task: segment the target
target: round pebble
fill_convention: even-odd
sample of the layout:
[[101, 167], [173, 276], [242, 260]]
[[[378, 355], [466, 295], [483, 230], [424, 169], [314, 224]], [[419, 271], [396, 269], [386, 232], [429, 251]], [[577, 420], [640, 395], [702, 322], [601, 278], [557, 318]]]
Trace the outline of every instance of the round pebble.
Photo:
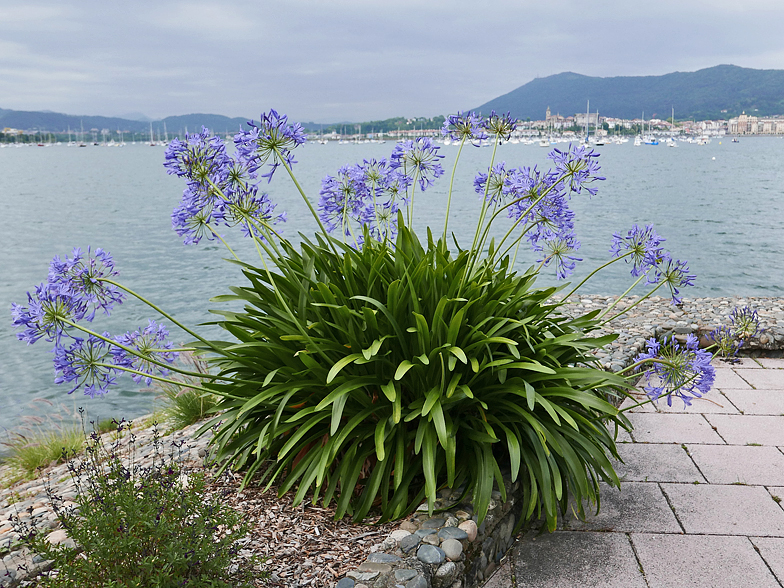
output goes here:
[[424, 544], [420, 546], [417, 552], [417, 558], [424, 563], [433, 564], [440, 564], [444, 562], [446, 556], [443, 550], [436, 546]]
[[445, 554], [446, 558], [451, 561], [455, 561], [459, 560], [461, 556], [463, 551], [463, 547], [459, 540], [453, 539], [447, 539], [441, 543], [440, 547]]

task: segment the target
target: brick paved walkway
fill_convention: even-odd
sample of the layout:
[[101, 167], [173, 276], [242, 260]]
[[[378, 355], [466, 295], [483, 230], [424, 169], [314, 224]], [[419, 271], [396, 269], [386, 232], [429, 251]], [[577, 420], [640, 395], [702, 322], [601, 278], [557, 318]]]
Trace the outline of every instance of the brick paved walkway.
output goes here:
[[586, 522], [567, 520], [556, 533], [522, 536], [483, 588], [655, 588], [706, 587], [781, 588], [784, 584], [784, 410], [784, 359], [746, 359], [733, 366], [716, 361], [717, 380], [707, 399], [697, 400], [685, 411], [680, 401], [673, 401], [673, 407], [647, 405], [627, 413], [635, 429], [619, 441], [619, 453], [626, 463], [616, 465], [622, 481], [621, 491], [606, 487], [602, 494], [601, 512]]

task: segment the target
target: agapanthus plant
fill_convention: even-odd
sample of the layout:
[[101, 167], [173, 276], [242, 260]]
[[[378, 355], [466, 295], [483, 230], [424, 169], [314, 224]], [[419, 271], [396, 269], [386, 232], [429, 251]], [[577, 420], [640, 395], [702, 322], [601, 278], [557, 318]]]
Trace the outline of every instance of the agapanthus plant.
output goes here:
[[[667, 285], [676, 303], [682, 287], [694, 283], [685, 261], [674, 260], [651, 225], [615, 235], [605, 267], [624, 259], [631, 264], [632, 286], [603, 312], [568, 318], [552, 296], [557, 290], [534, 285], [544, 267], [565, 279], [581, 259], [570, 198], [595, 195], [601, 179], [597, 153], [578, 145], [551, 152], [552, 170], [496, 163], [497, 147], [514, 133], [516, 122], [508, 115], [464, 113], [449, 117], [441, 133], [459, 143], [492, 140], [491, 162], [475, 175], [478, 211], [473, 240], [467, 249], [449, 232], [449, 213], [459, 152], [452, 171], [441, 238], [429, 231], [424, 245], [412, 229], [415, 199], [443, 175], [439, 146], [427, 137], [398, 143], [389, 158], [348, 164], [322, 180], [319, 203], [313, 204], [293, 175], [293, 151], [306, 141], [303, 129], [272, 109], [235, 136], [233, 154], [206, 130], [172, 142], [166, 152], [165, 169], [187, 183], [181, 201], [172, 214], [172, 226], [187, 244], [205, 238], [221, 240], [239, 264], [247, 282], [213, 301], [242, 301], [244, 310], [218, 313], [227, 341], [207, 340], [119, 282], [111, 256], [99, 249], [52, 262], [49, 281], [27, 296], [30, 304], [11, 308], [19, 338], [31, 344], [42, 337], [54, 342], [57, 378], [92, 396], [102, 396], [120, 373], [129, 372], [136, 382], [182, 384], [167, 372], [187, 375], [188, 387], [218, 396], [217, 414], [201, 430], [213, 429], [218, 461], [245, 472], [246, 483], [257, 476], [282, 492], [296, 489], [295, 504], [312, 492], [312, 501], [337, 502], [336, 516], [350, 514], [359, 521], [375, 508], [383, 520], [405, 516], [425, 501], [432, 513], [439, 488], [462, 488], [473, 497], [478, 520], [485, 517], [495, 482], [505, 495], [500, 471], [507, 468], [524, 489], [524, 518], [543, 515], [550, 530], [571, 502], [598, 501], [600, 481], [620, 485], [608, 456], [618, 457], [609, 425], [630, 428], [630, 422], [607, 398], [624, 399], [637, 374], [604, 372], [592, 352], [612, 342], [616, 336], [594, 337], [591, 332], [611, 320], [614, 306], [644, 280], [653, 292]], [[708, 356], [691, 338], [684, 344], [652, 341], [634, 366], [645, 370], [650, 400], [680, 396], [686, 402], [707, 392], [713, 379]], [[274, 226], [285, 218], [257, 182], [283, 167], [320, 227], [316, 235], [295, 247]], [[107, 313], [127, 295], [137, 298], [194, 339], [184, 347], [174, 348], [160, 322], [116, 337], [86, 328], [98, 308]], [[260, 266], [238, 260], [222, 228], [236, 228], [255, 243]], [[186, 371], [173, 361], [180, 350], [198, 354], [215, 368], [204, 373]], [[539, 265], [522, 272], [514, 269], [523, 242]], [[511, 225], [499, 239], [492, 229], [499, 216]], [[738, 314], [734, 322], [742, 333], [750, 332], [748, 316]], [[570, 294], [596, 274], [592, 271]]]

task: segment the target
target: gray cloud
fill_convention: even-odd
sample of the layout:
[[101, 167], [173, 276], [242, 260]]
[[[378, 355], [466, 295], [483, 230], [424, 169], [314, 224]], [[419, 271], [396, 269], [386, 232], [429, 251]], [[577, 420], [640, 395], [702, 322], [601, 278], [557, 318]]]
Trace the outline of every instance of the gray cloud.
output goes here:
[[654, 0], [590, 3], [562, 0], [543, 2], [494, 0], [485, 9], [465, 0], [336, 1], [292, 0], [283, 1], [183, 2], [137, 0], [131, 4], [102, 0], [0, 1], [0, 107], [111, 115], [137, 110], [155, 117], [201, 111], [237, 116], [255, 116], [273, 106], [299, 120], [332, 121], [442, 114], [480, 104], [538, 77], [568, 71], [600, 76], [664, 74], [674, 70], [689, 71], [724, 63], [757, 68], [778, 68], [784, 61], [784, 42], [778, 30], [784, 16], [784, 4], [777, 0]]

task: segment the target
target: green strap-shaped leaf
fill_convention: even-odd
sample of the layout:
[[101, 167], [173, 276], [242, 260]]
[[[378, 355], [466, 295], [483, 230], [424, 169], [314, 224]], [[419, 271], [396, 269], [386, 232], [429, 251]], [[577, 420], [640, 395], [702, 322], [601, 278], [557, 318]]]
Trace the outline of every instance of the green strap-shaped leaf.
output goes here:
[[394, 380], [398, 381], [402, 379], [405, 375], [414, 365], [412, 362], [406, 359], [399, 364], [397, 369], [394, 375]]
[[326, 381], [327, 384], [331, 383], [341, 370], [348, 365], [362, 357], [361, 353], [354, 353], [340, 359], [338, 362], [336, 362], [330, 370], [327, 376]]
[[385, 436], [387, 421], [388, 420], [383, 418], [376, 424], [374, 436], [376, 452], [376, 455], [379, 462], [383, 461], [385, 458]]

